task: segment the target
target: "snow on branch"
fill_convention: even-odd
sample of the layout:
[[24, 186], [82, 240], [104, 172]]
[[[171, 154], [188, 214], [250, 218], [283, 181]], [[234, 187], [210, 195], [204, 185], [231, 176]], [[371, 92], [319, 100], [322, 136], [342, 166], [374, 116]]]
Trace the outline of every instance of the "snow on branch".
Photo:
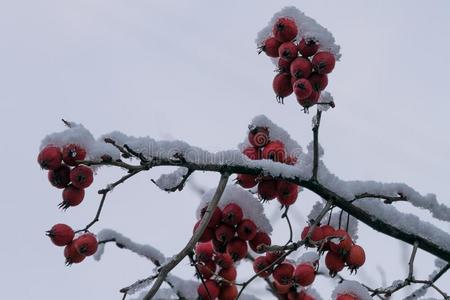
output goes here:
[[172, 192], [178, 190], [182, 190], [188, 178], [192, 172], [192, 171], [187, 168], [183, 167], [181, 167], [170, 173], [161, 175], [160, 178], [155, 181], [151, 180], [161, 189], [168, 192]]

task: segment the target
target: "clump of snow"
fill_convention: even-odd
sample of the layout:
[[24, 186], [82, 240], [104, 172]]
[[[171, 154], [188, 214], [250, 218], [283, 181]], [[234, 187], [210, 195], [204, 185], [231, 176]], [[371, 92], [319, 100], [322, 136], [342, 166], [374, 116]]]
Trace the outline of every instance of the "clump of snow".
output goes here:
[[[240, 206], [243, 211], [244, 217], [252, 220], [258, 228], [260, 230], [267, 233], [267, 234], [271, 234], [272, 230], [273, 230], [269, 220], [265, 215], [263, 205], [249, 192], [237, 185], [227, 185], [219, 202], [218, 207], [222, 209], [229, 203], [234, 203]], [[208, 205], [212, 198], [216, 190], [215, 188], [206, 192], [202, 197], [200, 204], [197, 209], [196, 215], [199, 220], [200, 216], [201, 209]]]
[[292, 19], [296, 22], [299, 31], [296, 39], [299, 41], [303, 38], [307, 40], [313, 40], [319, 43], [319, 51], [327, 51], [333, 53], [336, 59], [339, 60], [341, 56], [340, 51], [340, 46], [336, 44], [335, 40], [330, 31], [311, 18], [306, 15], [295, 7], [289, 6], [274, 14], [274, 15], [268, 24], [258, 33], [255, 41], [258, 46], [262, 45], [265, 40], [272, 35], [272, 28], [279, 18], [286, 17]]
[[174, 292], [182, 296], [187, 299], [195, 299], [198, 297], [197, 288], [199, 283], [197, 281], [189, 280], [185, 280], [173, 275], [169, 274], [167, 275], [166, 281], [170, 283], [173, 286], [172, 289]]
[[305, 288], [305, 293], [311, 296], [315, 300], [322, 300], [322, 298], [319, 293], [318, 293], [316, 289], [310, 287], [306, 289]]
[[188, 172], [188, 168], [183, 167], [179, 167], [173, 172], [168, 174], [164, 174], [159, 177], [155, 182], [155, 183], [160, 189], [165, 190], [169, 190], [179, 185], [182, 181]]
[[334, 101], [334, 100], [330, 93], [326, 91], [322, 91], [318, 102], [317, 107], [319, 111], [326, 111], [331, 107], [330, 104], [335, 102]]
[[305, 264], [315, 265], [316, 263], [320, 258], [320, 257], [316, 251], [310, 251], [304, 253], [298, 258], [296, 263], [297, 265], [307, 263]]
[[[130, 239], [115, 231], [111, 229], [104, 229], [97, 233], [97, 238], [99, 241], [106, 240], [115, 239], [116, 243], [123, 246], [127, 249], [139, 255], [147, 258], [153, 262], [157, 265], [165, 263], [166, 257], [161, 252], [152, 246], [139, 244], [134, 242]], [[97, 251], [94, 256], [94, 259], [98, 261], [100, 260], [104, 252], [104, 244], [100, 244]]]
[[368, 290], [364, 287], [358, 282], [356, 281], [346, 280], [341, 283], [337, 285], [337, 286], [332, 293], [331, 298], [332, 300], [336, 300], [336, 299], [339, 295], [346, 294], [350, 294], [355, 296], [360, 300], [372, 300], [373, 298], [369, 296]]

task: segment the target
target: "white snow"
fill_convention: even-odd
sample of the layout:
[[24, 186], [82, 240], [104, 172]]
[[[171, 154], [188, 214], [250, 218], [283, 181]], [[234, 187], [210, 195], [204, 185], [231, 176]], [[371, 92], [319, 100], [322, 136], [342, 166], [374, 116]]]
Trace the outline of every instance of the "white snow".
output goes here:
[[155, 182], [155, 183], [160, 189], [164, 190], [168, 190], [173, 188], [177, 186], [181, 183], [184, 178], [184, 177], [188, 172], [188, 168], [183, 167], [179, 167], [173, 172], [168, 174], [164, 174], [159, 177]]
[[315, 265], [317, 261], [318, 262], [320, 258], [317, 252], [315, 251], [310, 251], [303, 253], [298, 259], [297, 258], [296, 265], [303, 264], [307, 263], [305, 264]]
[[328, 110], [331, 106], [328, 104], [326, 103], [330, 103], [334, 102], [334, 100], [330, 93], [326, 91], [322, 91], [320, 95], [320, 97], [318, 103], [322, 103], [317, 105], [318, 110], [323, 112]]
[[[234, 203], [240, 206], [243, 211], [244, 217], [252, 220], [258, 228], [258, 229], [270, 235], [273, 230], [269, 220], [267, 218], [264, 213], [264, 208], [262, 204], [249, 192], [237, 185], [233, 184], [234, 185], [227, 185], [222, 196], [220, 201], [218, 207], [222, 209], [229, 203]], [[200, 219], [200, 213], [201, 209], [208, 205], [212, 198], [216, 190], [215, 188], [208, 191], [203, 195], [200, 203], [197, 209], [196, 215], [198, 220]]]
[[340, 51], [340, 46], [336, 44], [335, 40], [331, 32], [311, 18], [306, 15], [295, 7], [289, 6], [274, 14], [272, 18], [269, 22], [257, 35], [255, 42], [259, 46], [269, 37], [272, 35], [272, 30], [273, 26], [279, 18], [284, 17], [292, 19], [296, 22], [299, 32], [296, 39], [299, 41], [303, 38], [307, 40], [313, 40], [319, 43], [319, 51], [327, 51], [333, 53], [336, 59], [339, 60], [341, 56]]
[[310, 287], [306, 289], [305, 290], [306, 293], [314, 298], [314, 300], [322, 300], [322, 298], [318, 292], [317, 291], [317, 290], [311, 287]]
[[360, 300], [369, 300], [373, 299], [369, 294], [367, 289], [364, 287], [358, 282], [356, 281], [346, 280], [341, 283], [337, 285], [337, 286], [333, 291], [331, 297], [332, 300], [336, 300], [337, 296], [343, 294], [351, 294], [355, 296]]

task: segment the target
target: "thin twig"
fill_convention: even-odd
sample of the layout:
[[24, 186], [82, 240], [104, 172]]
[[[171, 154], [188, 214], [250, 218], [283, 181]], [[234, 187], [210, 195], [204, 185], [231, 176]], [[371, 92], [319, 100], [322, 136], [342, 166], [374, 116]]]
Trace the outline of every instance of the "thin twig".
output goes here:
[[317, 110], [317, 113], [315, 119], [315, 123], [312, 130], [313, 130], [313, 153], [313, 167], [311, 180], [317, 182], [317, 177], [319, 161], [319, 130], [321, 118], [321, 114], [322, 114], [321, 110]]
[[355, 196], [355, 198], [350, 202], [353, 202], [359, 199], [368, 198], [373, 198], [384, 199], [384, 203], [387, 204], [391, 204], [395, 202], [404, 201], [408, 201], [407, 197], [401, 193], [398, 193], [398, 196], [390, 196], [377, 194], [367, 193], [363, 193]]

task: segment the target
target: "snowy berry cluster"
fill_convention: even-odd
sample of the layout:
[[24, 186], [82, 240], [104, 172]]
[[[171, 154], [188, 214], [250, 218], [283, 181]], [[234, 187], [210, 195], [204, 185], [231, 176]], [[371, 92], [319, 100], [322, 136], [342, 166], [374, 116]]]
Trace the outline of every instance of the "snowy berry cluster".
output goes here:
[[[48, 170], [48, 178], [52, 186], [63, 190], [62, 195], [63, 200], [58, 206], [64, 210], [69, 207], [78, 205], [83, 201], [85, 193], [85, 189], [91, 185], [93, 181], [93, 170], [87, 166], [78, 164], [78, 161], [84, 160], [86, 156], [86, 150], [80, 146], [75, 144], [68, 144], [61, 148], [53, 145], [49, 145], [42, 149], [37, 158], [39, 164], [43, 169]], [[75, 239], [75, 233], [71, 227], [65, 224], [56, 224], [46, 233], [56, 246], [65, 246], [64, 250], [64, 254], [67, 264], [80, 263], [87, 256], [93, 255], [97, 250], [98, 243], [96, 237], [92, 234], [87, 232], [78, 236]]]
[[[260, 199], [267, 201], [277, 198], [280, 203], [285, 206], [292, 205], [296, 200], [299, 192], [299, 188], [297, 185], [284, 180], [277, 180], [270, 176], [260, 176], [244, 174], [238, 174], [236, 180], [243, 188], [252, 188], [256, 186]], [[244, 149], [243, 154], [252, 160], [267, 159], [286, 164], [292, 165], [296, 163], [297, 159], [287, 155], [284, 143], [278, 140], [271, 141], [269, 137], [269, 132], [268, 128], [260, 127], [255, 127], [250, 129], [248, 136], [248, 140], [251, 146]]]
[[[328, 225], [314, 227], [310, 239], [311, 243], [306, 245], [312, 247], [317, 247], [320, 252], [328, 251], [325, 257], [325, 264], [328, 269], [331, 276], [333, 277], [347, 265], [351, 272], [355, 271], [365, 263], [365, 253], [363, 248], [353, 242], [349, 233], [343, 229], [336, 229], [332, 226]], [[310, 226], [306, 226], [301, 233], [301, 239], [304, 240], [310, 230]]]
[[[205, 280], [205, 284], [201, 283], [198, 288], [198, 293], [201, 299], [235, 300], [238, 292], [235, 283], [237, 272], [234, 264], [247, 256], [248, 252], [248, 243], [251, 249], [257, 252], [264, 245], [268, 246], [272, 243], [268, 234], [258, 229], [254, 222], [248, 218], [244, 218], [244, 213], [240, 206], [235, 203], [229, 203], [223, 209], [217, 208], [214, 211], [206, 229], [200, 239], [195, 248], [196, 265], [200, 275]], [[201, 217], [206, 213], [206, 207], [201, 210]], [[194, 233], [199, 224], [200, 220], [194, 227]]]
[[277, 98], [281, 103], [285, 97], [294, 93], [299, 104], [307, 110], [311, 106], [317, 104], [321, 91], [325, 89], [328, 84], [328, 79], [327, 75], [333, 71], [335, 64], [335, 57], [332, 53], [325, 51], [319, 51], [319, 43], [311, 39], [302, 39], [297, 44], [295, 41], [299, 30], [295, 21], [289, 18], [285, 17], [277, 20], [272, 29], [273, 36], [267, 38], [259, 48], [260, 52], [265, 52], [269, 57], [278, 58], [278, 72], [273, 81], [273, 88]]

